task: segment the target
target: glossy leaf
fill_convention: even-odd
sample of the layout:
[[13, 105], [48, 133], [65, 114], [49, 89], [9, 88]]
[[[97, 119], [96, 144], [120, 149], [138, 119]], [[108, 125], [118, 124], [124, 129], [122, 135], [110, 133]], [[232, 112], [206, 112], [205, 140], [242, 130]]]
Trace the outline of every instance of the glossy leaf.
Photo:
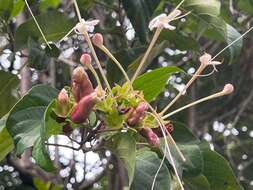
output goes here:
[[7, 72], [0, 70], [0, 105], [1, 103], [0, 110], [0, 117], [1, 117], [6, 114], [17, 101], [17, 89], [19, 82], [19, 80], [17, 76], [8, 72]]
[[[187, 177], [192, 177], [200, 175], [203, 171], [204, 162], [200, 146], [200, 142], [185, 126], [180, 123], [173, 123], [176, 129], [177, 130], [174, 130], [172, 134], [174, 139], [182, 152], [186, 160], [184, 163], [176, 150], [175, 146], [171, 144], [169, 144], [170, 150], [176, 165], [179, 175], [181, 175]], [[171, 163], [172, 162], [168, 153], [166, 153], [167, 160]], [[161, 143], [161, 151], [164, 152], [164, 141], [162, 145]]]
[[8, 116], [5, 116], [0, 119], [0, 161], [3, 160], [8, 153], [13, 150], [14, 146], [12, 138], [6, 128], [5, 125], [7, 117]]
[[13, 0], [14, 3], [13, 8], [11, 13], [11, 17], [14, 17], [18, 15], [23, 9], [25, 5], [25, 4], [24, 0]]
[[58, 91], [51, 87], [43, 85], [39, 85], [32, 88], [14, 107], [11, 111], [7, 120], [6, 126], [11, 136], [13, 137], [16, 149], [17, 154], [21, 154], [25, 149], [34, 145], [35, 141], [39, 138], [40, 134], [41, 127], [43, 126], [43, 116], [46, 108], [50, 101], [57, 96]]
[[191, 190], [211, 190], [210, 184], [209, 183], [207, 179], [204, 175], [198, 175], [200, 176], [192, 177], [184, 177], [183, 180], [188, 188]]
[[43, 138], [39, 137], [35, 143], [33, 147], [32, 156], [35, 160], [36, 164], [46, 171], [48, 172], [52, 172], [56, 170], [55, 169], [51, 160], [48, 153], [47, 152], [46, 147], [45, 147]]
[[40, 3], [39, 8], [41, 12], [45, 12], [48, 8], [57, 8], [59, 5], [61, 1], [59, 0], [42, 0]]
[[[186, 0], [184, 4], [185, 9], [189, 11], [193, 11], [193, 15], [199, 19], [204, 25], [203, 24], [201, 28], [197, 28], [205, 31], [205, 26], [207, 28], [206, 29], [211, 28], [211, 30], [216, 32], [217, 34], [212, 35], [216, 38], [218, 33], [218, 39], [224, 41], [228, 44], [240, 37], [240, 33], [234, 28], [230, 25], [225, 22], [219, 15], [220, 15], [220, 11], [221, 5], [220, 1], [216, 0], [209, 0], [205, 1], [199, 0]], [[238, 40], [237, 42], [230, 46], [229, 50], [230, 48], [231, 59], [239, 55], [240, 52], [242, 47], [242, 40]]]
[[173, 74], [177, 72], [181, 72], [182, 70], [177, 67], [171, 66], [169, 67], [164, 67], [156, 69], [152, 71], [146, 73], [142, 75], [135, 80], [133, 84], [134, 89], [137, 90], [143, 91], [144, 96], [146, 100], [150, 102], [151, 101], [155, 99], [164, 89], [168, 80], [169, 77]]
[[[155, 152], [145, 149], [141, 149], [137, 151], [136, 162], [136, 166], [134, 179], [131, 188], [131, 190], [144, 190], [151, 189], [154, 178], [157, 171], [161, 163], [162, 159], [159, 158]], [[168, 169], [164, 163], [163, 165], [157, 176], [155, 183], [154, 190], [169, 190], [170, 188], [171, 178], [170, 173]]]
[[[75, 23], [74, 20], [63, 14], [55, 11], [53, 11], [40, 15], [36, 17], [40, 26], [42, 29], [48, 41], [58, 40], [65, 36], [66, 33], [73, 27]], [[28, 39], [31, 38], [35, 40], [37, 40], [41, 43], [45, 43], [42, 37], [33, 20], [31, 19], [24, 23], [19, 26], [16, 32], [15, 37], [15, 49], [18, 50], [27, 46]]]
[[12, 10], [13, 6], [13, 0], [7, 0], [9, 1], [4, 0], [0, 0], [0, 18], [7, 20], [8, 20], [11, 15]]
[[136, 158], [136, 142], [134, 138], [131, 134], [127, 133], [122, 133], [112, 137], [112, 150], [115, 154], [122, 162], [127, 172], [128, 180], [129, 187], [133, 180], [135, 168]]
[[204, 150], [202, 153], [204, 160], [204, 171], [203, 173], [209, 182], [210, 184], [211, 189], [220, 190], [241, 190], [241, 188], [237, 181], [235, 176], [229, 164], [222, 156], [215, 152], [210, 150]]

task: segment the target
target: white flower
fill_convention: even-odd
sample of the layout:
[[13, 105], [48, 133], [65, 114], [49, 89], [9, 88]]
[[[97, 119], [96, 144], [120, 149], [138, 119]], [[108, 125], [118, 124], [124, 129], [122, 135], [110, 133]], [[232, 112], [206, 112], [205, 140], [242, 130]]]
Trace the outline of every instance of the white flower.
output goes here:
[[172, 21], [177, 19], [177, 18], [181, 13], [181, 11], [176, 9], [177, 10], [172, 11], [169, 15], [167, 15], [164, 13], [159, 15], [150, 21], [149, 25], [149, 29], [152, 31], [154, 28], [158, 28], [160, 27], [165, 28], [171, 30], [175, 30], [176, 28], [176, 27], [169, 24]]
[[[216, 61], [212, 61], [212, 56], [210, 54], [206, 53], [200, 57], [199, 60], [201, 63], [202, 64], [205, 66], [212, 65], [213, 67], [213, 71], [217, 71], [215, 72], [219, 71], [216, 69], [216, 65], [218, 65], [222, 64], [222, 62]], [[213, 73], [212, 71], [210, 74]]]
[[212, 61], [212, 56], [210, 54], [206, 53], [200, 57], [199, 60], [202, 64], [209, 65], [214, 65], [212, 66], [219, 65], [222, 63], [218, 61]]
[[86, 32], [93, 32], [95, 27], [99, 22], [99, 20], [97, 20], [85, 21], [83, 18], [80, 23], [76, 24], [75, 29], [76, 33], [82, 34]]

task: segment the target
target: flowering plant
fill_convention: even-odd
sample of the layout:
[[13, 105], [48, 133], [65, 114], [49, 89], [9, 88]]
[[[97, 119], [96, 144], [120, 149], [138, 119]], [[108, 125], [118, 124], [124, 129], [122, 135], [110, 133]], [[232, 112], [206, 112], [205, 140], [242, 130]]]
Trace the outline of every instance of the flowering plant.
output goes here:
[[[82, 18], [77, 2], [73, 0], [74, 5], [79, 22], [59, 40], [60, 44], [74, 32], [83, 38], [88, 47], [86, 51], [81, 53], [79, 63], [71, 73], [70, 85], [66, 86], [59, 91], [51, 87], [43, 85], [35, 86], [15, 104], [4, 121], [7, 130], [12, 139], [16, 154], [19, 155], [32, 146], [32, 157], [37, 166], [48, 172], [57, 172], [57, 166], [53, 163], [49, 153], [50, 147], [63, 147], [84, 154], [89, 152], [108, 153], [105, 167], [111, 168], [107, 163], [120, 162], [123, 167], [124, 179], [123, 186], [127, 189], [185, 189], [194, 189], [195, 180], [212, 179], [203, 168], [208, 161], [208, 156], [222, 162], [231, 179], [224, 181], [223, 187], [236, 189], [240, 188], [230, 168], [219, 154], [211, 150], [210, 146], [196, 138], [187, 128], [171, 120], [171, 116], [200, 103], [231, 94], [234, 90], [234, 86], [229, 83], [212, 95], [199, 99], [174, 110], [169, 111], [181, 97], [186, 95], [193, 83], [201, 77], [212, 75], [223, 62], [215, 60], [217, 56], [244, 36], [240, 36], [215, 56], [205, 53], [199, 57], [198, 62], [199, 66], [176, 96], [161, 109], [154, 104], [158, 96], [163, 90], [170, 76], [183, 72], [183, 70], [175, 66], [167, 66], [151, 70], [150, 72], [144, 72], [146, 63], [151, 56], [161, 35], [164, 30], [176, 30], [177, 23], [171, 25], [172, 22], [183, 19], [192, 13], [180, 8], [184, 2], [179, 3], [169, 14], [163, 13], [153, 18], [149, 23], [148, 27], [153, 34], [147, 49], [139, 59], [133, 73], [128, 72], [108, 48], [103, 34], [94, 32], [95, 27], [99, 24], [99, 20], [86, 20]], [[112, 84], [108, 79], [107, 73], [98, 56], [98, 51], [109, 58], [121, 73], [124, 79], [117, 83]], [[60, 135], [66, 136], [73, 145], [55, 143], [51, 143], [51, 139]], [[33, 16], [42, 37], [49, 49], [52, 48], [35, 17]], [[204, 74], [210, 67], [212, 71], [208, 74]], [[62, 185], [58, 180], [52, 185]], [[25, 128], [25, 132], [20, 133], [21, 128]], [[28, 2], [25, 1], [32, 15]], [[156, 88], [150, 89], [149, 84]], [[147, 175], [147, 179], [141, 175]], [[204, 188], [209, 185], [203, 184]]]

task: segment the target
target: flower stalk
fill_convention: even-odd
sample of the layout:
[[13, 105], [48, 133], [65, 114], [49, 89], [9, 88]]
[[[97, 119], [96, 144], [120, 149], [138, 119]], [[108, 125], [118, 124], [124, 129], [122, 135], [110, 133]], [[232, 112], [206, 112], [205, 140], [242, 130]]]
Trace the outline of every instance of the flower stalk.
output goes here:
[[204, 98], [202, 98], [196, 101], [186, 105], [172, 112], [167, 114], [167, 115], [162, 116], [162, 119], [166, 119], [175, 114], [181, 111], [198, 104], [212, 99], [227, 95], [231, 94], [233, 92], [234, 88], [232, 84], [227, 84], [223, 87], [225, 88], [221, 91], [212, 95], [208, 96]]

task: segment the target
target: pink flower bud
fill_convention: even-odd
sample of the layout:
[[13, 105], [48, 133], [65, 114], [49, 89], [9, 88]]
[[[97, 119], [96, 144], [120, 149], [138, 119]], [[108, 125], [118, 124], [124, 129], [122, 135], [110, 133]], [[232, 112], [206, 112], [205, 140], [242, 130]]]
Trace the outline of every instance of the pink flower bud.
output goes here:
[[58, 95], [58, 100], [60, 104], [65, 105], [67, 103], [69, 98], [68, 95], [67, 91], [63, 88]]
[[137, 124], [143, 117], [145, 113], [145, 112], [148, 108], [147, 103], [143, 102], [141, 102], [131, 114], [128, 119], [128, 124], [132, 126]]
[[226, 95], [231, 94], [234, 90], [234, 88], [232, 84], [226, 84], [223, 89], [222, 92]]
[[79, 102], [75, 105], [71, 114], [71, 120], [76, 123], [83, 123], [88, 117], [92, 110], [95, 105], [96, 101], [96, 93], [92, 93], [88, 95], [83, 97], [82, 98]]
[[72, 92], [74, 97], [77, 103], [78, 102], [81, 100], [82, 96], [83, 97], [94, 92], [94, 89], [90, 80], [87, 74], [83, 68], [84, 67], [78, 67], [73, 71], [72, 80]]
[[80, 62], [84, 65], [90, 65], [91, 63], [91, 57], [88, 53], [84, 53], [84, 55], [83, 53], [80, 59]]
[[150, 145], [155, 146], [159, 146], [160, 142], [160, 140], [158, 136], [151, 130], [153, 129], [147, 128], [142, 128], [140, 132], [142, 136], [144, 136], [147, 140]]
[[92, 41], [95, 46], [99, 46], [98, 47], [103, 45], [103, 38], [102, 34], [98, 33], [94, 34], [94, 35], [92, 39]]
[[143, 102], [139, 103], [139, 104], [136, 109], [136, 112], [141, 113], [139, 114], [144, 115], [145, 112], [148, 108], [148, 104], [146, 102]]
[[[160, 127], [156, 128], [152, 128], [152, 131], [159, 137], [163, 137], [164, 136], [162, 131]], [[165, 130], [163, 131], [167, 134], [166, 131], [169, 132], [171, 134], [173, 132], [174, 128], [172, 124], [170, 123], [166, 123], [168, 124], [165, 124], [166, 132]]]

